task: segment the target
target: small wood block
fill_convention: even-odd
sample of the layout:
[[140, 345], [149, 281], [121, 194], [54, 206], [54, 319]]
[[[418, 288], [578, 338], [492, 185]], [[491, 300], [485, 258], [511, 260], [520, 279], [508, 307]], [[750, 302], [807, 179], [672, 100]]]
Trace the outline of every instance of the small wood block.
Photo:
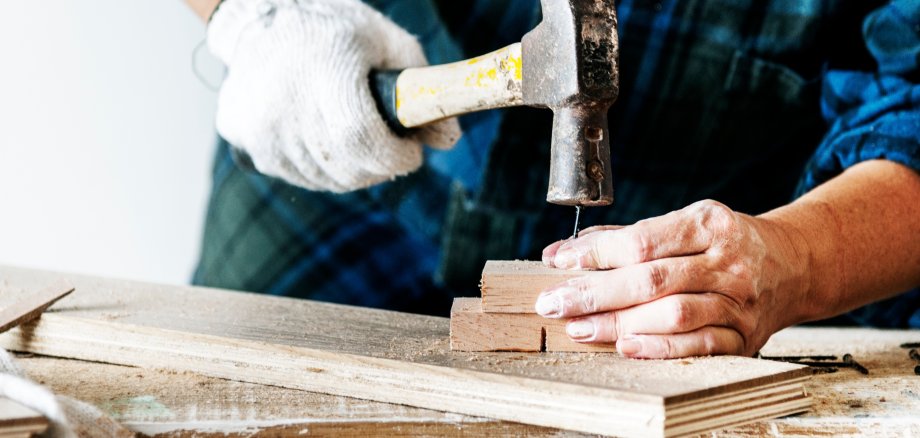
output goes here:
[[486, 313], [482, 311], [481, 300], [477, 298], [456, 298], [452, 307], [450, 323], [450, 349], [456, 351], [478, 351], [561, 352], [616, 352], [615, 345], [582, 344], [571, 340], [565, 332], [565, 320], [546, 319], [535, 314], [513, 313]]
[[546, 267], [542, 262], [534, 261], [487, 261], [483, 270], [481, 283], [482, 305], [483, 311], [487, 313], [535, 313], [534, 306], [537, 298], [542, 291], [570, 279], [586, 276], [602, 274], [602, 271], [579, 271], [565, 270]]
[[456, 351], [512, 351], [535, 352], [542, 351], [543, 345], [542, 325], [534, 317], [539, 315], [511, 314], [487, 314], [482, 311], [481, 300], [476, 298], [456, 298], [453, 303], [450, 318], [450, 349]]

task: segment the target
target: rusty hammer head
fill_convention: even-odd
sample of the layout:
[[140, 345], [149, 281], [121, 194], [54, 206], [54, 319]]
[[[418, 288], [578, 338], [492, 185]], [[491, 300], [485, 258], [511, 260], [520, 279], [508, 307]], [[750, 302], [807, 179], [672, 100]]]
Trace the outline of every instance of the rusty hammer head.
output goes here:
[[607, 112], [618, 96], [618, 54], [617, 19], [613, 0], [542, 0], [543, 21], [522, 39], [523, 68], [523, 98], [526, 105], [548, 107], [554, 111], [550, 176], [547, 198], [548, 202], [564, 205], [594, 206], [612, 204], [613, 196]]

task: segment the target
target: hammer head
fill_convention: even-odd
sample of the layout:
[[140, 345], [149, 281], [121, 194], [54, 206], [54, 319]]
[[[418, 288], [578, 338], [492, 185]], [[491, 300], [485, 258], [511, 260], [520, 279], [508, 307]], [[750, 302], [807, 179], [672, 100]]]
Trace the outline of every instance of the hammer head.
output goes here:
[[523, 98], [525, 104], [553, 109], [554, 116], [550, 174], [547, 201], [556, 204], [585, 206], [608, 205], [613, 202], [613, 196], [607, 112], [618, 96], [618, 47], [616, 14], [613, 0], [542, 0], [543, 21], [523, 38]]

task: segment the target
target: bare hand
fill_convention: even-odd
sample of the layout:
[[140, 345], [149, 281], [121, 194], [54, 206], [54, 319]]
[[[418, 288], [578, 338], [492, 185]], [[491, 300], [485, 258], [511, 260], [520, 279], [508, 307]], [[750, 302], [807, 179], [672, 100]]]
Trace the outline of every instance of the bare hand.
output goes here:
[[796, 308], [801, 296], [808, 291], [807, 270], [809, 261], [801, 238], [787, 226], [766, 219], [740, 214], [715, 201], [701, 201], [681, 210], [624, 227], [597, 227], [586, 230], [576, 239], [553, 243], [544, 250], [543, 259], [547, 265], [565, 269], [609, 270], [601, 275], [572, 279], [542, 293], [535, 306], [537, 313], [550, 318], [575, 318], [566, 325], [569, 336], [577, 342], [617, 343], [619, 353], [636, 358], [668, 358], [721, 354], [753, 355], [776, 331], [801, 321], [804, 309]]

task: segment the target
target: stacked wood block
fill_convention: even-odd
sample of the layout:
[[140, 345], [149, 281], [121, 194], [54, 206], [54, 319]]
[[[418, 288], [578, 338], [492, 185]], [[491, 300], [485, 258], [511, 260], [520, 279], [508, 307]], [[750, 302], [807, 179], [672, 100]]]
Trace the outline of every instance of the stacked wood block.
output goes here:
[[544, 318], [535, 313], [534, 306], [537, 298], [542, 291], [574, 277], [596, 274], [592, 272], [560, 270], [546, 267], [541, 262], [523, 261], [488, 261], [483, 269], [481, 285], [481, 298], [456, 298], [452, 307], [450, 325], [450, 346], [452, 350], [465, 351], [578, 352], [612, 352], [617, 350], [613, 344], [586, 344], [572, 341], [565, 332], [566, 320]]

